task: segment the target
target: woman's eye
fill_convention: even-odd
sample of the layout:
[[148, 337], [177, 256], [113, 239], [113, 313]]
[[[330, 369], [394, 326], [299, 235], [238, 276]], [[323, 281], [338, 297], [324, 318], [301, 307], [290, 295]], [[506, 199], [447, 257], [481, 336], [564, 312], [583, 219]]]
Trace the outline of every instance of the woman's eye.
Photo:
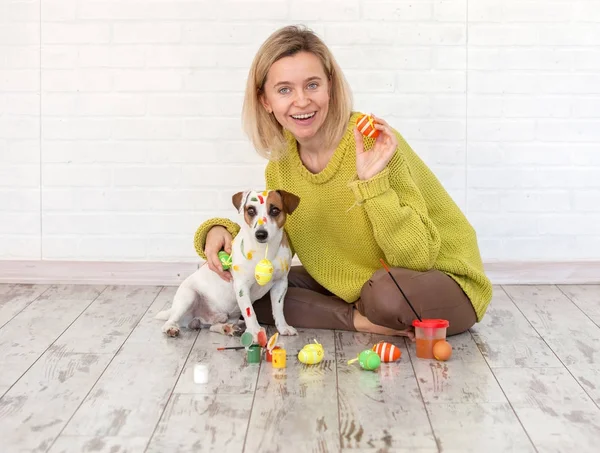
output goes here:
[[282, 87], [279, 91], [280, 94], [288, 94], [290, 90], [288, 89], [290, 88], [285, 87], [283, 89]]
[[318, 86], [318, 84], [314, 82], [312, 83], [311, 83], [308, 85], [309, 89], [316, 89]]
[[256, 214], [256, 212], [255, 208], [251, 207], [247, 209], [247, 211], [248, 215], [253, 216], [257, 215]]

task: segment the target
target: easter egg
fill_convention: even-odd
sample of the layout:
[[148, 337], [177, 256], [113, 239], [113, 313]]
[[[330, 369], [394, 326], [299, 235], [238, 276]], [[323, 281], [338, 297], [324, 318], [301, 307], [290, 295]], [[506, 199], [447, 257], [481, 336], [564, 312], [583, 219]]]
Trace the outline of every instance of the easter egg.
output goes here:
[[392, 362], [398, 360], [401, 356], [401, 350], [393, 344], [386, 342], [382, 341], [373, 346], [372, 350], [375, 351], [383, 362]]
[[452, 346], [447, 341], [443, 340], [437, 342], [433, 347], [433, 355], [437, 360], [442, 361], [446, 361], [451, 357], [452, 353]]
[[380, 131], [375, 128], [373, 119], [371, 116], [362, 114], [358, 117], [357, 122], [357, 127], [360, 132], [367, 137], [374, 138], [379, 137]]
[[321, 344], [316, 343], [312, 344], [305, 345], [302, 349], [298, 354], [298, 359], [301, 363], [308, 364], [316, 364], [322, 361], [324, 357], [324, 350]]
[[364, 350], [359, 354], [358, 359], [360, 365], [363, 369], [372, 371], [378, 369], [381, 363], [381, 360], [378, 354], [372, 350]]
[[266, 284], [271, 280], [273, 273], [274, 269], [272, 264], [268, 259], [263, 259], [258, 262], [255, 268], [255, 278], [258, 284], [262, 286]]
[[224, 251], [219, 251], [218, 253], [218, 257], [222, 265], [223, 270], [227, 270], [231, 267], [232, 263], [232, 261], [231, 256]]

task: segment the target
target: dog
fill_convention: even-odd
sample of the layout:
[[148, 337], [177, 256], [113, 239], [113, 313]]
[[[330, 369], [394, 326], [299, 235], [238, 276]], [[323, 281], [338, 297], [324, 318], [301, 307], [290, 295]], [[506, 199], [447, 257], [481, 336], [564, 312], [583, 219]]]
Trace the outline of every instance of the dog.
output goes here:
[[[283, 311], [292, 254], [284, 227], [287, 216], [292, 214], [299, 204], [300, 200], [298, 196], [282, 190], [257, 191], [247, 190], [231, 196], [233, 204], [238, 211], [240, 230], [232, 242], [231, 264], [232, 282], [227, 282], [222, 279], [204, 263], [200, 268], [182, 282], [175, 294], [171, 308], [158, 313], [155, 318], [166, 321], [162, 327], [162, 332], [169, 336], [174, 337], [180, 334], [180, 324], [192, 329], [199, 329], [203, 326], [209, 326], [211, 331], [233, 336], [241, 331], [241, 316], [248, 332], [252, 333], [253, 339], [257, 343], [259, 333], [266, 335], [265, 329], [260, 327], [252, 305], [269, 292], [275, 324], [280, 335], [297, 335], [297, 330], [286, 322]], [[266, 257], [273, 265], [272, 279], [263, 285], [259, 284], [255, 271], [256, 264]]]

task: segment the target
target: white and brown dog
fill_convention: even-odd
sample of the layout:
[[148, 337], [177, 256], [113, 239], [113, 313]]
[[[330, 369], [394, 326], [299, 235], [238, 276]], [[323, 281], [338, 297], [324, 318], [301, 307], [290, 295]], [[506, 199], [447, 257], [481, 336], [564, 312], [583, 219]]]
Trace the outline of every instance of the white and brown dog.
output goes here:
[[[252, 306], [254, 302], [270, 292], [273, 316], [277, 329], [281, 335], [297, 335], [296, 330], [287, 324], [283, 313], [284, 301], [288, 286], [288, 277], [292, 255], [284, 228], [286, 217], [296, 209], [300, 200], [296, 195], [280, 190], [259, 192], [249, 191], [236, 193], [232, 198], [233, 203], [239, 213], [241, 229], [232, 242], [231, 264], [232, 282], [227, 282], [223, 280], [205, 264], [190, 276], [179, 286], [170, 309], [162, 311], [156, 315], [157, 319], [166, 320], [161, 331], [170, 336], [178, 336], [180, 325], [196, 329], [210, 324], [210, 330], [226, 334], [232, 334], [239, 329], [240, 314], [242, 315], [248, 332], [252, 333], [255, 343], [259, 333], [264, 330], [259, 324]], [[261, 285], [256, 281], [255, 268], [258, 262], [265, 258], [273, 264], [273, 275], [268, 283]]]

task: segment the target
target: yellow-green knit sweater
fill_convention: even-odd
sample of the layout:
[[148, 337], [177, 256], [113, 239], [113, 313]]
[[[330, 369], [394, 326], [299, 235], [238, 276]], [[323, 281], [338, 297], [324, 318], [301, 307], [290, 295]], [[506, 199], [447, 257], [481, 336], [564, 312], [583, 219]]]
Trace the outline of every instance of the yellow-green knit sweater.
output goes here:
[[[265, 171], [267, 189], [282, 189], [297, 194], [301, 200], [297, 209], [287, 218], [286, 227], [292, 248], [309, 274], [325, 288], [349, 303], [357, 301], [363, 285], [381, 265], [379, 259], [384, 258], [390, 266], [424, 271], [434, 268], [446, 273], [458, 283], [470, 299], [480, 322], [492, 298], [492, 285], [484, 273], [475, 231], [435, 176], [396, 131], [399, 144], [396, 153], [386, 168], [370, 180], [361, 181], [356, 178], [354, 127], [358, 113], [353, 113], [345, 133], [326, 168], [318, 174], [310, 173], [300, 160], [295, 139], [289, 135], [289, 149], [285, 157], [278, 161], [269, 162]], [[198, 254], [205, 259], [204, 246], [206, 235], [213, 225], [224, 225], [235, 237], [240, 227], [229, 219], [215, 218], [203, 223], [195, 234], [195, 246]], [[365, 149], [371, 149], [374, 139], [365, 139]]]

